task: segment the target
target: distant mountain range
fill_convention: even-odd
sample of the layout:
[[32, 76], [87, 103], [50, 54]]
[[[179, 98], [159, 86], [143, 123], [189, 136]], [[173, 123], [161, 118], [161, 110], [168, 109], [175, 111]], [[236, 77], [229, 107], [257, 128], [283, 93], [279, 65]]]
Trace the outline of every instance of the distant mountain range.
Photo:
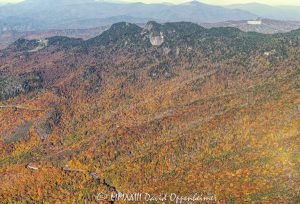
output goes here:
[[82, 0], [26, 0], [20, 3], [3, 5], [0, 8], [0, 32], [15, 31], [23, 32], [30, 31], [43, 31], [51, 29], [84, 29], [110, 25], [114, 23], [124, 21], [134, 23], [145, 23], [151, 20], [163, 23], [166, 22], [174, 22], [185, 21], [197, 23], [216, 23], [234, 21], [243, 21], [251, 19], [263, 18], [281, 20], [300, 20], [300, 7], [276, 7], [260, 4], [251, 4], [233, 5], [226, 7], [217, 6], [201, 3], [197, 1], [193, 1], [181, 4], [168, 4], [164, 3], [156, 4], [132, 3], [122, 3], [122, 1]]
[[23, 31], [47, 29], [62, 29], [87, 28], [106, 25], [122, 21], [127, 21], [135, 23], [145, 23], [150, 20], [155, 20], [159, 22], [165, 22], [188, 21], [197, 23], [202, 22], [211, 23], [232, 20], [240, 20], [257, 18], [258, 16], [247, 11], [243, 11], [239, 9], [224, 8], [224, 7], [208, 5], [195, 1], [177, 5], [173, 4], [155, 4], [133, 3], [123, 3], [88, 0], [27, 0], [17, 4], [11, 4], [0, 7], [0, 30], [4, 31], [11, 30]]
[[250, 12], [264, 18], [267, 18], [279, 20], [288, 20], [299, 21], [300, 19], [300, 6], [271, 6], [263, 4], [255, 3], [252, 3], [248, 4], [242, 4], [232, 5], [227, 8], [235, 9], [239, 9]]
[[207, 28], [218, 27], [234, 27], [246, 32], [255, 32], [267, 34], [281, 33], [288, 32], [294, 30], [296, 30], [300, 28], [300, 21], [284, 21], [268, 19], [262, 19], [260, 20], [261, 24], [255, 25], [248, 24], [248, 20], [236, 21], [229, 21], [214, 23], [201, 23], [199, 24]]

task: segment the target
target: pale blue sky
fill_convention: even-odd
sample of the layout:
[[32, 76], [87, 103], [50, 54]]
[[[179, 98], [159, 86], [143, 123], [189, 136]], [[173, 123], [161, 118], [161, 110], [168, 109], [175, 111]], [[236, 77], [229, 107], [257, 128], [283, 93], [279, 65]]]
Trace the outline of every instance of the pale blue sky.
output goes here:
[[[254, 2], [263, 3], [273, 5], [295, 5], [300, 6], [300, 0], [201, 0], [201, 2], [211, 4], [221, 5], [232, 4], [238, 4]], [[122, 1], [132, 2], [136, 2], [155, 3], [169, 2], [172, 3], [182, 3], [190, 1], [188, 0], [124, 0]], [[0, 0], [0, 3], [14, 3], [22, 1], [23, 0]]]

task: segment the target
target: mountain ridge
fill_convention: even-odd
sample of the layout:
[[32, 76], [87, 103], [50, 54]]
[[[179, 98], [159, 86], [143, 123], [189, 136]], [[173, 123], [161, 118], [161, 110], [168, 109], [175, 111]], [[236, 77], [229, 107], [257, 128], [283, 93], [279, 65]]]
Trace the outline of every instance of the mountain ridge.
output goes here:
[[256, 3], [250, 3], [246, 4], [239, 4], [227, 6], [229, 8], [239, 9], [243, 10], [248, 11], [257, 15], [262, 18], [267, 18], [277, 20], [292, 20], [299, 21], [300, 17], [300, 6], [273, 6], [264, 4]]
[[49, 202], [80, 203], [93, 203], [101, 191], [108, 195], [117, 192], [146, 192], [155, 196], [158, 191], [170, 195], [175, 192], [188, 196], [193, 188], [221, 203], [243, 202], [264, 203], [297, 203], [299, 121], [300, 43], [300, 30], [288, 33], [269, 35], [251, 32], [244, 32], [235, 28], [216, 28], [206, 29], [194, 23], [185, 22], [160, 24], [151, 20], [144, 28], [125, 22], [117, 23], [91, 41], [58, 36], [39, 40], [19, 40], [0, 52], [0, 174], [1, 178], [0, 200], [6, 203], [17, 203], [24, 200], [33, 203]]
[[[38, 26], [47, 28], [48, 29], [71, 28], [78, 28], [75, 21], [82, 21], [92, 19], [98, 19], [102, 21], [92, 23], [92, 27], [105, 25], [109, 24], [106, 19], [119, 16], [128, 16], [134, 19], [142, 19], [168, 21], [179, 21], [208, 22], [215, 22], [225, 20], [240, 20], [258, 17], [246, 11], [225, 8], [218, 6], [214, 6], [197, 2], [198, 3], [176, 5], [172, 4], [154, 4], [134, 3], [120, 4], [122, 3], [98, 2], [92, 1], [88, 3], [84, 3], [80, 0], [75, 4], [68, 4], [69, 1], [57, 3], [37, 3], [36, 5], [34, 0], [32, 4], [29, 0], [18, 4], [0, 7], [0, 23], [7, 25], [5, 26], [1, 25], [0, 30], [6, 29], [17, 30], [21, 29], [15, 26], [14, 22], [9, 22], [7, 18], [13, 16], [20, 19], [34, 19], [38, 16], [39, 21], [35, 20], [31, 23], [39, 25], [30, 29], [35, 30], [40, 28]], [[113, 23], [119, 22], [121, 19], [116, 19]], [[26, 25], [29, 24], [25, 22], [22, 24]]]

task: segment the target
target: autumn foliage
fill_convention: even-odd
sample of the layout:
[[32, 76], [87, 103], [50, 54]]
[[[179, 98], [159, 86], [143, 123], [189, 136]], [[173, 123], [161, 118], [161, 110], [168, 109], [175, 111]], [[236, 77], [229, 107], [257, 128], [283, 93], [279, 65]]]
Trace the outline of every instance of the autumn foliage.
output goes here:
[[[218, 28], [207, 30], [196, 25], [185, 23], [159, 25], [155, 24], [147, 30], [127, 24], [117, 26], [91, 41], [84, 41], [61, 38], [52, 39], [48, 48], [29, 54], [24, 47], [14, 44], [1, 52], [0, 67], [1, 78], [18, 74], [39, 71], [43, 79], [41, 87], [34, 87], [27, 92], [0, 102], [0, 200], [5, 203], [98, 203], [94, 196], [101, 192], [111, 192], [113, 187], [122, 192], [173, 193], [188, 195], [194, 192], [208, 192], [216, 196], [218, 203], [297, 203], [299, 198], [299, 142], [300, 119], [299, 115], [300, 33], [296, 31], [287, 34], [269, 35], [254, 33], [245, 33], [236, 29]], [[158, 47], [151, 45], [147, 36], [152, 32], [165, 34], [165, 43]], [[33, 170], [26, 166], [32, 162], [39, 170]], [[90, 172], [96, 172], [100, 179], [92, 178]], [[271, 56], [263, 53], [275, 49]], [[126, 26], [134, 30], [126, 31]]]

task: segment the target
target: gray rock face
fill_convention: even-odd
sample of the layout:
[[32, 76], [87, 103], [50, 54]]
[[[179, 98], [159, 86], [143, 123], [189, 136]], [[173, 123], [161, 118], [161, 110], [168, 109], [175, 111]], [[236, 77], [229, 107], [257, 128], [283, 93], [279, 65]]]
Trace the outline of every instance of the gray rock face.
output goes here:
[[42, 87], [42, 83], [43, 81], [40, 73], [36, 72], [32, 72], [28, 73], [20, 74], [16, 76], [11, 76], [3, 78], [0, 78], [0, 101], [6, 100], [29, 92]]
[[4, 143], [7, 144], [12, 144], [18, 141], [24, 140], [28, 134], [29, 131], [33, 124], [33, 122], [31, 121], [27, 122], [23, 122], [25, 123], [19, 125], [14, 129], [12, 131], [6, 132], [0, 132], [0, 134], [3, 134], [4, 136]]
[[36, 125], [36, 130], [38, 134], [42, 140], [46, 140], [48, 136], [52, 133], [54, 127], [58, 125], [59, 125], [62, 116], [60, 112], [56, 109], [51, 112], [49, 112], [42, 118], [36, 121], [35, 127]]
[[164, 38], [163, 33], [159, 33], [161, 34], [157, 36], [154, 36], [154, 34], [150, 34], [150, 41], [153, 46], [159, 46], [163, 44], [164, 42]]

